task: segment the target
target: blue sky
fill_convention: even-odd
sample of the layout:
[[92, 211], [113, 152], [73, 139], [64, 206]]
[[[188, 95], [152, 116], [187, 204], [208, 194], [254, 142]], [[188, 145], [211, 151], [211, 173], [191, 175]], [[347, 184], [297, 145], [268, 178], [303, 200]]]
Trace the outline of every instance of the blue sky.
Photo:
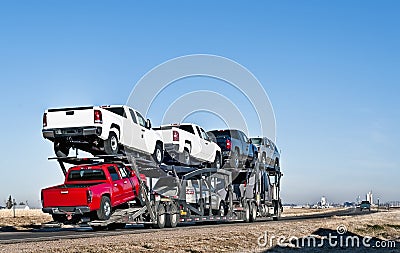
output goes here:
[[[41, 137], [41, 115], [46, 108], [93, 104], [124, 104], [135, 83], [150, 69], [167, 60], [183, 55], [200, 53], [221, 55], [238, 62], [250, 70], [262, 83], [270, 98], [275, 111], [277, 123], [277, 144], [282, 150], [284, 176], [283, 185], [283, 201], [289, 203], [317, 202], [322, 195], [335, 202], [354, 201], [357, 195], [363, 195], [370, 190], [383, 201], [399, 200], [400, 192], [398, 186], [400, 159], [398, 153], [400, 119], [399, 114], [400, 46], [400, 5], [398, 1], [265, 1], [258, 3], [202, 1], [198, 3], [172, 1], [141, 4], [130, 1], [1, 1], [0, 6], [0, 82], [2, 98], [0, 102], [2, 143], [0, 149], [3, 157], [0, 161], [0, 202], [11, 194], [19, 201], [29, 200], [37, 205], [41, 188], [61, 182], [62, 174], [56, 163], [46, 159], [53, 155], [51, 143]], [[205, 123], [203, 115], [198, 115], [199, 123]]]

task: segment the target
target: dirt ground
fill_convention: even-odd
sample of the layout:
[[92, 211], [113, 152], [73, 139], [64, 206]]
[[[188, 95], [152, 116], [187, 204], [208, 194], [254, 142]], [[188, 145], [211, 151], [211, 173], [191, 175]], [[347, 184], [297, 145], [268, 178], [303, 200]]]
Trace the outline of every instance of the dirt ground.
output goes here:
[[[262, 252], [268, 250], [272, 252], [285, 252], [293, 250], [297, 252], [323, 252], [327, 250], [332, 250], [342, 252], [370, 252], [372, 246], [386, 244], [384, 248], [374, 248], [373, 252], [400, 252], [400, 210], [375, 213], [357, 216], [346, 216], [318, 219], [275, 222], [271, 221], [248, 224], [242, 223], [233, 224], [228, 226], [194, 226], [175, 229], [159, 230], [150, 233], [138, 234], [129, 234], [113, 236], [108, 236], [86, 239], [74, 239], [56, 240], [48, 242], [22, 243], [1, 245], [0, 252], [111, 252], [115, 253], [124, 252]], [[305, 241], [303, 237], [312, 235], [316, 240], [316, 244], [307, 244], [308, 236]], [[350, 240], [346, 246], [346, 238], [358, 238], [360, 246]], [[337, 242], [335, 247], [325, 239], [331, 236], [335, 240], [331, 243]], [[390, 241], [394, 241], [396, 248], [390, 245]], [[366, 238], [366, 247], [361, 241]], [[306, 243], [301, 244], [302, 240]]]

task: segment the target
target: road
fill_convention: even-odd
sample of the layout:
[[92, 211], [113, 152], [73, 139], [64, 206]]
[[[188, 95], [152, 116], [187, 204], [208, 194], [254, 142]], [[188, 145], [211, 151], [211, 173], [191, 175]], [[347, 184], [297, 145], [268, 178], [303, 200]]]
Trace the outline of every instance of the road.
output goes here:
[[[65, 239], [83, 238], [87, 238], [109, 236], [129, 234], [133, 234], [150, 233], [154, 232], [154, 229], [149, 229], [145, 228], [140, 225], [128, 225], [125, 229], [121, 229], [113, 231], [100, 231], [94, 232], [90, 227], [74, 228], [50, 228], [36, 229], [28, 231], [0, 232], [0, 244], [6, 244], [26, 242], [49, 241]], [[259, 222], [282, 222], [303, 220], [312, 219], [326, 218], [334, 216], [347, 216], [368, 214], [371, 212], [361, 212], [354, 209], [347, 209], [345, 210], [333, 211], [328, 213], [312, 214], [301, 216], [282, 217], [279, 221], [273, 221], [270, 219], [256, 221]], [[246, 225], [249, 223], [232, 222], [224, 223], [208, 225], [192, 224], [181, 225], [176, 228], [164, 228], [163, 231], [179, 229], [189, 229], [193, 226], [204, 228], [218, 226], [237, 226]]]

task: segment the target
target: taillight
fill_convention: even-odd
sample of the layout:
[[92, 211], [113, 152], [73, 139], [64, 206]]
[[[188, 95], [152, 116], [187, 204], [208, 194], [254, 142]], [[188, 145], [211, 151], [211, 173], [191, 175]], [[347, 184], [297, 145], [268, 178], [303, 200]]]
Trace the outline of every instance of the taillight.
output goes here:
[[173, 141], [179, 141], [179, 132], [177, 131], [173, 131]]
[[43, 192], [42, 190], [41, 192], [41, 201], [42, 207], [44, 207], [43, 204], [44, 206]]
[[192, 194], [194, 194], [194, 190], [192, 189], [186, 189], [186, 194], [194, 195]]
[[226, 139], [226, 149], [230, 150], [231, 148], [231, 140], [230, 139]]
[[100, 123], [101, 125], [102, 121], [102, 114], [100, 110], [94, 110], [94, 123]]
[[87, 198], [87, 202], [88, 204], [92, 202], [92, 199], [93, 195], [91, 190], [87, 190], [86, 193]]
[[44, 113], [43, 116], [43, 127], [47, 127], [47, 113]]

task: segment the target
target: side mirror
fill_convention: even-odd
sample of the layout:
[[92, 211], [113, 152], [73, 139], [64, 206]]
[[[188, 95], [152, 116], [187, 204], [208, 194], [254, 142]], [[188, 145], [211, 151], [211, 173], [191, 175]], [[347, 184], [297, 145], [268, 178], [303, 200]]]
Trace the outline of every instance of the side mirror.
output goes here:
[[250, 144], [252, 144], [252, 140], [250, 139], [248, 139], [247, 143]]
[[146, 128], [151, 129], [151, 123], [150, 119], [147, 119], [146, 124]]

